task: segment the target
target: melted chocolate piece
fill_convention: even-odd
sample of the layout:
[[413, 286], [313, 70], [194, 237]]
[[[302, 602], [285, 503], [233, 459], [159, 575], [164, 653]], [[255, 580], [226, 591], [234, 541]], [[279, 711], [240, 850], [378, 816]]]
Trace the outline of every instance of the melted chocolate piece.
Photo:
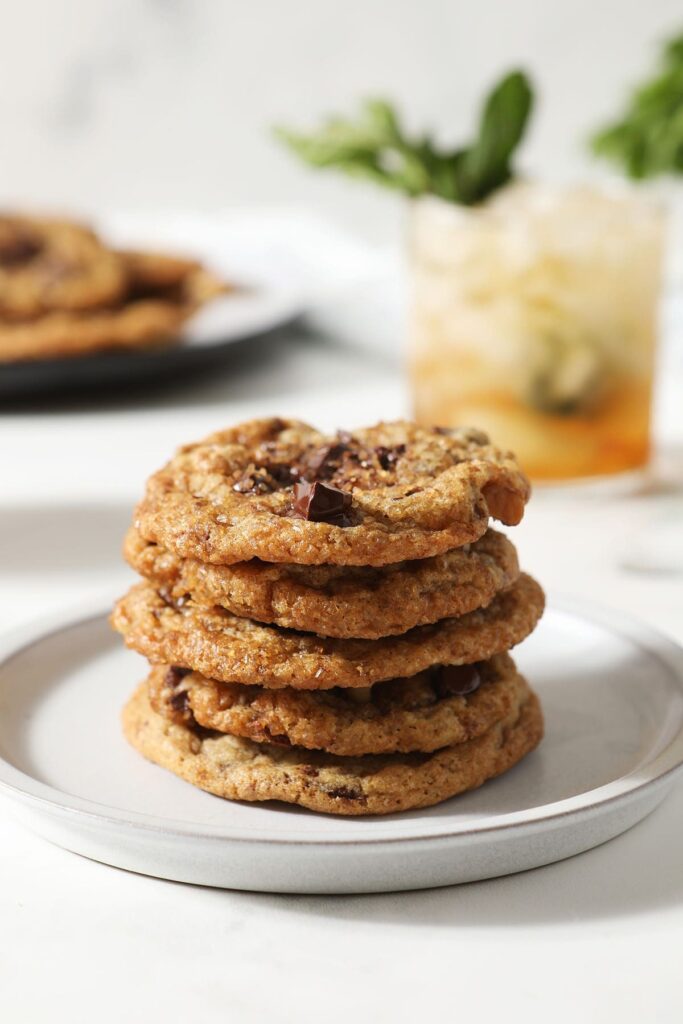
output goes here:
[[186, 675], [190, 674], [192, 670], [181, 666], [174, 665], [168, 667], [164, 677], [164, 684], [170, 688], [175, 688]]
[[172, 709], [176, 711], [185, 712], [189, 709], [189, 693], [185, 690], [176, 690], [171, 695], [169, 699], [169, 703]]
[[277, 489], [290, 486], [301, 477], [300, 470], [296, 467], [281, 463], [273, 463], [256, 466], [239, 479], [233, 485], [233, 490], [242, 494], [251, 495], [271, 493]]
[[435, 671], [434, 686], [440, 697], [457, 696], [466, 696], [476, 691], [482, 683], [482, 678], [479, 665], [473, 664], [439, 666]]
[[291, 742], [286, 734], [273, 734], [267, 727], [263, 727], [262, 734], [260, 738], [273, 745], [284, 746], [291, 746]]
[[400, 457], [406, 452], [406, 444], [400, 444], [391, 448], [384, 446], [378, 446], [375, 450], [375, 454], [382, 469], [386, 471], [391, 470]]
[[284, 487], [289, 486], [298, 480], [301, 474], [299, 468], [283, 463], [275, 463], [265, 466], [267, 472], [279, 486]]
[[331, 478], [339, 467], [347, 448], [344, 442], [336, 444], [326, 445], [309, 453], [305, 457], [301, 472], [301, 476], [310, 481], [323, 480]]
[[181, 666], [169, 666], [164, 676], [164, 687], [167, 692], [166, 699], [170, 708], [181, 715], [186, 724], [192, 724], [194, 720], [189, 703], [189, 692], [181, 687], [183, 678], [192, 671]]
[[346, 786], [339, 786], [331, 788], [325, 788], [324, 792], [331, 797], [337, 799], [358, 800], [363, 799], [363, 794], [352, 789]]
[[322, 522], [338, 526], [344, 526], [349, 525], [349, 520], [345, 513], [350, 508], [352, 501], [351, 495], [319, 481], [312, 482], [304, 480], [294, 484], [292, 514], [296, 517], [315, 522]]

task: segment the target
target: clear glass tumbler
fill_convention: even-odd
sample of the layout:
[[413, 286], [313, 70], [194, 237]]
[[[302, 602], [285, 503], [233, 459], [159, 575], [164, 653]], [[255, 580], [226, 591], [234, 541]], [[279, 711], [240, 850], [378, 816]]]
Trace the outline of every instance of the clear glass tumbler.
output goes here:
[[651, 404], [664, 243], [664, 217], [661, 208], [627, 188], [615, 192], [586, 186], [556, 187], [516, 182], [479, 207], [463, 208], [428, 196], [413, 205], [411, 248], [413, 290], [410, 329], [410, 370], [416, 419], [443, 425], [471, 424], [486, 430], [499, 446], [514, 450], [529, 475], [536, 480], [559, 481], [615, 474], [643, 467], [649, 459]]

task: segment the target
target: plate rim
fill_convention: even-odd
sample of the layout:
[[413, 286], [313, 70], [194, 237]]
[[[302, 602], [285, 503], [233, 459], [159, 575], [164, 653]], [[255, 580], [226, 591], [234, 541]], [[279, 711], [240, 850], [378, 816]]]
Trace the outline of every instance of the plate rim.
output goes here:
[[305, 317], [311, 304], [311, 298], [302, 291], [290, 291], [273, 289], [265, 294], [269, 305], [265, 305], [245, 327], [215, 333], [200, 340], [195, 340], [181, 332], [177, 339], [168, 344], [156, 345], [151, 344], [133, 348], [109, 348], [63, 356], [51, 356], [28, 359], [17, 359], [0, 362], [0, 382], [11, 375], [50, 371], [55, 368], [67, 370], [72, 367], [91, 369], [111, 365], [129, 366], [136, 360], [141, 366], [145, 358], [156, 363], [169, 361], [164, 358], [169, 355], [177, 361], [186, 361], [211, 356], [239, 345], [286, 329]]
[[[285, 833], [274, 835], [261, 825], [249, 831], [234, 825], [199, 825], [137, 811], [120, 809], [88, 798], [66, 793], [13, 765], [0, 754], [0, 794], [21, 803], [41, 807], [51, 814], [84, 820], [104, 826], [176, 838], [284, 846], [321, 847], [371, 846], [448, 841], [474, 841], [496, 833], [533, 832], [573, 818], [598, 814], [656, 787], [672, 783], [676, 774], [683, 768], [683, 716], [679, 728], [660, 751], [627, 773], [600, 786], [552, 803], [484, 818], [480, 824], [458, 827], [442, 825], [439, 829], [411, 835], [342, 836], [330, 838], [313, 833], [305, 836]], [[683, 697], [683, 647], [670, 637], [634, 616], [598, 603], [564, 595], [554, 595], [547, 608], [606, 628], [636, 644], [663, 664], [678, 684]], [[45, 615], [0, 634], [0, 670], [36, 645], [63, 631], [108, 619], [112, 604], [109, 594], [106, 599], [84, 601], [64, 610]], [[372, 816], [372, 823], [382, 824], [381, 816]]]

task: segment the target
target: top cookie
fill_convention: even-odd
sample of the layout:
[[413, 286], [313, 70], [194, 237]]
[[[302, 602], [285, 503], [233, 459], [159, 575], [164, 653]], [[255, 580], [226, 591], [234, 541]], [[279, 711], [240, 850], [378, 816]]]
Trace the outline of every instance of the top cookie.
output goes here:
[[306, 564], [377, 565], [433, 556], [477, 539], [485, 532], [490, 515], [510, 526], [521, 521], [530, 487], [512, 455], [493, 447], [484, 433], [469, 429], [426, 428], [401, 420], [330, 437], [299, 421], [273, 418], [252, 421], [209, 436], [204, 441], [182, 447], [171, 461], [149, 479], [145, 496], [136, 511], [135, 524], [142, 536], [182, 555], [208, 563], [227, 564], [257, 558], [267, 561]]

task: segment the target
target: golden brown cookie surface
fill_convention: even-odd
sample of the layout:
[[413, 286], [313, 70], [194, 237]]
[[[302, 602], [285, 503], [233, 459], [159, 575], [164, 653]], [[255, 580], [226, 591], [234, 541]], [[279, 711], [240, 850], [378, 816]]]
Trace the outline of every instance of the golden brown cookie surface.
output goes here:
[[436, 664], [459, 664], [485, 660], [520, 643], [532, 630], [543, 612], [544, 592], [532, 578], [522, 574], [512, 587], [496, 596], [488, 606], [461, 617], [415, 628], [402, 635], [375, 640], [325, 638], [252, 622], [216, 607], [206, 608], [189, 599], [178, 608], [164, 600], [149, 583], [135, 585], [115, 606], [111, 621], [129, 646], [148, 657], [152, 663], [188, 667], [214, 680], [277, 688], [289, 686], [299, 689], [329, 689], [336, 686], [365, 687], [383, 680], [413, 675]]
[[0, 217], [0, 315], [6, 322], [31, 320], [44, 314], [59, 311], [72, 313], [110, 305], [120, 300], [127, 286], [127, 274], [122, 259], [102, 245], [92, 231], [80, 225], [64, 221], [5, 215]]
[[0, 216], [0, 363], [76, 356], [108, 350], [133, 349], [170, 344], [179, 339], [184, 324], [203, 304], [229, 289], [216, 276], [196, 261], [164, 254], [140, 252], [128, 253], [111, 250], [89, 229], [73, 222], [15, 216]]
[[184, 446], [168, 464], [149, 479], [145, 497], [136, 510], [135, 526], [144, 537], [183, 557], [225, 565], [257, 558], [270, 562], [374, 566], [436, 555], [477, 539], [485, 533], [490, 515], [511, 526], [521, 520], [530, 486], [511, 455], [496, 449], [480, 431], [421, 427], [401, 420], [330, 437], [299, 421], [272, 419], [252, 421], [210, 436], [200, 443]]
[[162, 300], [139, 300], [115, 310], [98, 310], [86, 313], [51, 313], [32, 323], [12, 324], [0, 324], [0, 363], [20, 360], [43, 359], [81, 355], [100, 351], [139, 348], [170, 343], [175, 339], [188, 314], [182, 307]]
[[322, 636], [376, 638], [405, 632], [413, 627], [464, 614], [489, 603], [498, 591], [511, 585], [520, 573], [514, 547], [504, 535], [491, 530], [474, 543], [431, 558], [376, 567], [354, 566], [299, 566], [292, 564], [265, 563], [258, 560], [230, 565], [217, 565], [183, 557], [143, 539], [134, 528], [129, 529], [123, 551], [131, 567], [154, 584], [155, 588], [177, 601], [190, 594], [202, 604], [218, 604], [234, 614], [285, 627], [317, 633]]
[[145, 683], [135, 693], [124, 709], [123, 724], [126, 737], [144, 756], [196, 786], [223, 798], [248, 801], [278, 800], [298, 804], [312, 810], [343, 815], [383, 814], [433, 805], [472, 788], [510, 769], [539, 743], [543, 733], [543, 719], [538, 700], [532, 691], [506, 718], [475, 739], [428, 754], [390, 754], [349, 759], [321, 752], [256, 743], [224, 734], [200, 731], [168, 721], [152, 709]]
[[129, 282], [129, 294], [132, 301], [138, 298], [159, 298], [192, 309], [214, 297], [229, 291], [230, 287], [202, 265], [199, 261], [165, 253], [135, 250], [130, 250], [119, 253], [124, 262]]
[[473, 739], [512, 713], [513, 708], [527, 697], [527, 687], [509, 655], [498, 655], [489, 661], [465, 666], [438, 666], [410, 678], [378, 683], [367, 691], [349, 690], [302, 691], [290, 688], [275, 690], [237, 684], [219, 683], [195, 673], [164, 666], [154, 667], [148, 679], [150, 701], [155, 711], [178, 724], [192, 724], [261, 742], [323, 750], [345, 756], [392, 752], [431, 751]]

